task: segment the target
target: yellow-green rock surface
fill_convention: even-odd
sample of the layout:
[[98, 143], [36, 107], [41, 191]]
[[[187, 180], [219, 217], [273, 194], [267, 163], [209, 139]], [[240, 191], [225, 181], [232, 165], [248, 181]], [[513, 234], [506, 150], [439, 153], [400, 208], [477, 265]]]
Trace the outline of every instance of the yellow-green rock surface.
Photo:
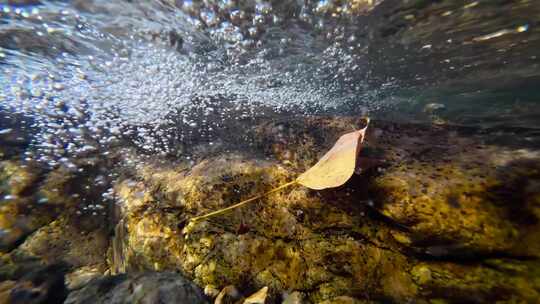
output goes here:
[[35, 194], [37, 191], [40, 178], [41, 170], [37, 167], [31, 164], [23, 164], [17, 161], [2, 161], [0, 164], [0, 252], [6, 252], [11, 250], [17, 246], [25, 237], [40, 227], [52, 221], [56, 213], [55, 208], [39, 203], [39, 199]]
[[538, 200], [539, 193], [538, 154], [522, 147], [496, 146], [483, 142], [480, 136], [460, 129], [389, 124], [375, 121], [370, 128], [360, 163], [366, 170], [338, 189], [317, 192], [296, 186], [268, 196], [252, 204], [201, 222], [189, 223], [188, 218], [225, 207], [290, 181], [315, 162], [341, 134], [353, 130], [353, 119], [304, 119], [300, 122], [267, 122], [249, 131], [266, 158], [254, 158], [237, 152], [207, 158], [194, 166], [166, 163], [146, 163], [115, 186], [119, 202], [119, 219], [110, 253], [111, 272], [143, 270], [177, 270], [192, 278], [199, 285], [221, 288], [233, 284], [247, 294], [267, 285], [275, 299], [285, 292], [300, 291], [312, 302], [346, 303], [358, 301], [435, 303], [460, 301], [482, 303], [491, 301], [533, 303], [539, 296]]

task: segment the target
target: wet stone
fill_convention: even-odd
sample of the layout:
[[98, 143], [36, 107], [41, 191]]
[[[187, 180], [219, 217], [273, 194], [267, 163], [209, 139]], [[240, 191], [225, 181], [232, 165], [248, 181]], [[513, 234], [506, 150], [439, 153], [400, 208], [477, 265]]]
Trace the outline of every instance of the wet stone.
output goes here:
[[[267, 285], [270, 300], [282, 299], [283, 292], [295, 290], [305, 293], [307, 301], [360, 301], [364, 299], [391, 299], [398, 302], [413, 300], [426, 301], [451, 298], [450, 292], [466, 296], [472, 302], [510, 298], [527, 300], [537, 295], [538, 281], [522, 279], [539, 270], [536, 262], [523, 262], [523, 257], [532, 258], [538, 251], [532, 243], [538, 236], [535, 219], [536, 195], [534, 162], [537, 156], [520, 148], [489, 146], [475, 152], [471, 150], [479, 140], [475, 135], [459, 136], [459, 130], [444, 130], [412, 125], [394, 125], [374, 120], [372, 130], [377, 130], [376, 136], [368, 130], [365, 156], [377, 160], [377, 165], [361, 172], [342, 187], [325, 191], [313, 191], [297, 186], [269, 195], [252, 204], [202, 222], [188, 223], [190, 217], [225, 207], [290, 181], [312, 164], [340, 135], [349, 131], [355, 119], [307, 119], [280, 127], [278, 122], [263, 123], [249, 133], [259, 139], [258, 147], [268, 156], [264, 161], [238, 153], [210, 157], [191, 168], [179, 164], [161, 165], [149, 163], [138, 168], [130, 177], [115, 187], [121, 209], [119, 226], [115, 237], [117, 262], [121, 263], [123, 271], [146, 270], [174, 270], [183, 272], [198, 285], [222, 288], [228, 285], [238, 286], [242, 294], [247, 295]], [[501, 258], [499, 269], [485, 268], [484, 261]], [[525, 271], [511, 274], [504, 268], [519, 264]], [[298, 155], [284, 160], [283, 148]], [[520, 217], [510, 217], [521, 209]], [[300, 134], [302, 145], [294, 140]], [[435, 276], [444, 271], [444, 277]], [[522, 245], [528, 239], [529, 246]]]
[[[18, 248], [14, 250], [13, 254], [38, 258], [47, 263], [65, 263], [71, 269], [93, 266], [98, 272], [103, 273], [106, 269], [106, 254], [109, 244], [106, 227], [100, 227], [95, 218], [87, 218], [83, 217], [62, 215], [51, 223], [41, 228], [27, 238]], [[91, 228], [90, 224], [85, 227], [85, 222], [93, 222]]]
[[156, 304], [161, 303], [189, 303], [198, 304], [209, 303], [203, 293], [202, 290], [178, 273], [165, 272], [161, 273], [154, 273], [150, 272], [131, 276], [123, 275], [109, 276], [93, 280], [83, 288], [71, 292], [64, 303], [69, 304], [96, 303], [126, 304], [135, 302]]
[[[499, 147], [472, 148], [474, 141], [449, 138], [447, 144], [450, 148], [444, 152], [437, 153], [437, 159], [427, 155], [425, 160], [414, 158], [406, 162], [396, 163], [387, 167], [385, 173], [375, 178], [369, 188], [374, 195], [378, 210], [387, 217], [410, 229], [408, 236], [412, 247], [422, 248], [423, 253], [434, 257], [451, 256], [458, 258], [472, 258], [476, 255], [495, 255], [503, 253], [528, 256], [538, 256], [538, 248], [530, 238], [538, 237], [534, 230], [539, 228], [535, 197], [539, 191], [536, 185], [540, 179], [540, 168], [537, 156], [533, 153], [522, 153]], [[525, 242], [529, 247], [521, 246]], [[455, 153], [456, 148], [462, 150]], [[407, 241], [402, 237], [402, 243]]]
[[62, 266], [57, 264], [32, 269], [21, 278], [10, 286], [11, 287], [9, 292], [5, 291], [4, 295], [7, 296], [6, 303], [15, 304], [23, 303], [34, 304], [44, 304], [48, 303], [55, 304], [62, 304], [67, 295], [67, 290], [65, 286]]
[[6, 252], [11, 250], [23, 241], [25, 237], [40, 227], [50, 222], [56, 216], [57, 212], [53, 207], [41, 204], [37, 204], [39, 200], [35, 193], [37, 191], [43, 170], [36, 166], [31, 164], [26, 164], [16, 161], [4, 161], [0, 163], [0, 251]]

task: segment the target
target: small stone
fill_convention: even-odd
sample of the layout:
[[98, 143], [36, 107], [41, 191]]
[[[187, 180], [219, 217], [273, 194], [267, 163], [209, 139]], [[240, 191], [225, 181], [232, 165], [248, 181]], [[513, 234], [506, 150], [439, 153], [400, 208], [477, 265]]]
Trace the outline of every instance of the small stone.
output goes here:
[[223, 304], [234, 303], [242, 297], [238, 290], [237, 290], [235, 286], [231, 285], [230, 285], [223, 288], [216, 298], [214, 302], [214, 304]]
[[427, 283], [431, 280], [431, 271], [427, 266], [423, 265], [416, 265], [411, 271], [411, 273], [416, 282], [420, 285], [423, 285]]
[[282, 304], [302, 304], [303, 302], [304, 296], [301, 292], [295, 291], [289, 294], [285, 294], [284, 297]]
[[244, 300], [243, 304], [264, 304], [267, 296], [268, 288], [266, 286], [261, 289]]
[[208, 303], [202, 291], [196, 285], [177, 273], [169, 272], [149, 272], [139, 274], [135, 276], [119, 275], [104, 277], [92, 281], [84, 287], [80, 289], [72, 291], [66, 300], [64, 304], [101, 303], [116, 303], [114, 304], [132, 303], [131, 299], [137, 299], [139, 303], [181, 303], [204, 304]]
[[204, 294], [209, 297], [213, 299], [214, 298], [218, 296], [220, 292], [214, 285], [209, 285], [211, 284], [207, 285], [206, 285], [204, 289]]

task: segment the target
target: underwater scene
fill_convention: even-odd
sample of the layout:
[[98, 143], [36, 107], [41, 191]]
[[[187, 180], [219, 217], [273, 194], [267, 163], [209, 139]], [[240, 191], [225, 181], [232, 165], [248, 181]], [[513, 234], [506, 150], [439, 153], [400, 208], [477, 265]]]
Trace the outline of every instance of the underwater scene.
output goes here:
[[540, 0], [525, 0], [0, 0], [0, 304], [183, 303], [247, 304], [464, 303], [540, 303]]

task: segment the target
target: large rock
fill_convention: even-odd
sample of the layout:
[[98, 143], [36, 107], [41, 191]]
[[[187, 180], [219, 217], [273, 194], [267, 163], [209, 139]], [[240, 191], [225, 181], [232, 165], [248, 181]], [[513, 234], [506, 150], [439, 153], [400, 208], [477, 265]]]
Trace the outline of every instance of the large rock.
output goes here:
[[147, 164], [139, 167], [132, 176], [117, 184], [116, 192], [122, 206], [111, 255], [112, 269], [117, 272], [140, 270], [179, 270], [200, 285], [220, 288], [233, 284], [246, 295], [268, 285], [272, 299], [280, 298], [282, 293], [291, 290], [303, 292], [309, 301], [343, 302], [370, 299], [419, 302], [444, 299], [481, 303], [494, 300], [530, 301], [539, 295], [540, 281], [531, 278], [539, 271], [538, 248], [532, 242], [538, 239], [538, 174], [533, 164], [538, 164], [538, 155], [522, 147], [484, 145], [481, 136], [464, 129], [405, 126], [375, 122], [370, 128], [359, 166], [372, 166], [338, 189], [316, 192], [297, 186], [262, 198], [258, 202], [205, 221], [186, 225], [189, 217], [221, 208], [266, 191], [293, 179], [317, 160], [317, 156], [326, 151], [341, 133], [350, 131], [353, 119], [306, 119], [295, 121], [266, 123], [245, 132], [251, 135], [259, 152], [266, 154], [266, 160], [256, 159], [238, 153], [211, 157], [191, 168], [181, 164]]
[[539, 211], [540, 183], [540, 152], [529, 149], [484, 144], [481, 137], [464, 137], [455, 131], [448, 132], [442, 128], [438, 133], [421, 127], [393, 133], [389, 128], [382, 132], [379, 141], [372, 143], [372, 147], [386, 151], [386, 156], [390, 161], [384, 173], [374, 178], [369, 187], [378, 210], [391, 219], [407, 228], [407, 233], [395, 233], [396, 239], [404, 244], [423, 248], [423, 253], [434, 256], [454, 256], [458, 258], [476, 258], [480, 256], [505, 255], [540, 257]]
[[[82, 172], [61, 166], [51, 171], [44, 168], [35, 163], [14, 160], [0, 162], [0, 252], [7, 252], [12, 250], [22, 243], [32, 233], [56, 219], [60, 214], [72, 216], [78, 211], [82, 220], [72, 222], [76, 226], [92, 225], [96, 227], [107, 228], [103, 223], [107, 210], [100, 204], [103, 200], [102, 194], [106, 186], [100, 173], [98, 166], [89, 165], [80, 160]], [[101, 213], [87, 208], [88, 204], [93, 207], [98, 205], [102, 208]]]
[[145, 303], [150, 304], [169, 303], [202, 304], [208, 302], [200, 288], [184, 278], [179, 273], [146, 273], [137, 275], [130, 277], [126, 275], [109, 276], [94, 280], [81, 289], [71, 292], [65, 302], [65, 304], [76, 304], [107, 303], [114, 304]]
[[[40, 293], [48, 293], [47, 286], [35, 286], [27, 284], [24, 278], [26, 274], [50, 265], [61, 265], [60, 274], [63, 287], [65, 279], [69, 289], [79, 288], [93, 278], [103, 275], [107, 270], [107, 252], [109, 245], [109, 234], [108, 209], [104, 204], [103, 191], [107, 184], [98, 166], [93, 165], [86, 159], [80, 159], [79, 164], [80, 171], [62, 166], [52, 170], [44, 168], [32, 163], [14, 160], [0, 162], [0, 253], [0, 281], [12, 282], [21, 288], [21, 292], [16, 296], [23, 301], [34, 294], [32, 290], [43, 289]], [[48, 295], [42, 299], [47, 303]], [[36, 295], [35, 300], [43, 298]]]
[[47, 264], [58, 263], [64, 263], [72, 269], [91, 266], [96, 268], [103, 273], [106, 269], [106, 254], [109, 244], [107, 227], [103, 225], [103, 221], [96, 217], [81, 216], [73, 215], [61, 215], [60, 217], [49, 224], [41, 228], [27, 238], [12, 254], [22, 256], [28, 256], [38, 258]]
[[[371, 125], [359, 163], [362, 170], [343, 186], [333, 190], [313, 191], [300, 186], [294, 186], [262, 198], [252, 204], [197, 223], [188, 223], [190, 217], [216, 210], [264, 192], [292, 180], [316, 162], [319, 156], [331, 147], [340, 134], [351, 131], [355, 119], [306, 118], [297, 120], [263, 122], [243, 133], [243, 144], [234, 136], [224, 139], [223, 145], [238, 147], [225, 155], [203, 147], [203, 142], [192, 152], [196, 163], [139, 162], [116, 183], [115, 194], [117, 198], [116, 228], [109, 228], [109, 209], [88, 209], [90, 205], [102, 205], [103, 172], [91, 165], [81, 174], [62, 168], [49, 172], [36, 171], [17, 162], [3, 162], [0, 177], [0, 192], [9, 199], [0, 208], [0, 223], [6, 228], [17, 227], [19, 219], [35, 219], [36, 223], [6, 245], [10, 252], [0, 258], [0, 293], [5, 294], [16, 285], [21, 287], [23, 299], [28, 288], [23, 278], [32, 268], [47, 264], [62, 264], [72, 303], [84, 303], [93, 297], [122, 303], [141, 297], [150, 301], [159, 295], [168, 302], [171, 290], [157, 287], [179, 286], [175, 274], [132, 277], [118, 276], [89, 281], [106, 273], [136, 273], [151, 270], [178, 272], [211, 292], [234, 284], [239, 290], [239, 294], [248, 295], [268, 285], [269, 302], [282, 300], [284, 294], [294, 290], [308, 302], [359, 303], [372, 301], [417, 302], [444, 301], [481, 303], [491, 301], [533, 302], [539, 297], [540, 249], [540, 170], [538, 153], [526, 146], [494, 145], [484, 140], [485, 136], [468, 129], [392, 124], [376, 121]], [[129, 286], [143, 286], [130, 292]], [[113, 229], [114, 239], [108, 239]]]

